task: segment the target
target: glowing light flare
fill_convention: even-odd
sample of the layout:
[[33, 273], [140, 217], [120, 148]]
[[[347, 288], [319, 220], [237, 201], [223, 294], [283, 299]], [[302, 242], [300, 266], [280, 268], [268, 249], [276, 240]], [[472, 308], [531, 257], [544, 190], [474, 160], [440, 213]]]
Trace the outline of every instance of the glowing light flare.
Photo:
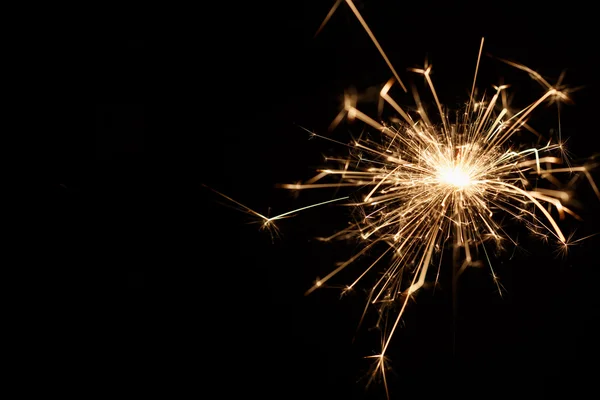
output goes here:
[[441, 182], [442, 182], [455, 187], [459, 189], [462, 189], [472, 184], [472, 181], [468, 173], [463, 170], [460, 166], [455, 166], [453, 167], [449, 167], [443, 168], [438, 171], [438, 176]]

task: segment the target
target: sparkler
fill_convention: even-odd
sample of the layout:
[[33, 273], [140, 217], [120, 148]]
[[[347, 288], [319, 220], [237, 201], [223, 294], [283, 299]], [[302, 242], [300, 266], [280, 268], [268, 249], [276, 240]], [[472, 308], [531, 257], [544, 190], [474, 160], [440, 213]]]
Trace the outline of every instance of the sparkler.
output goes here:
[[[453, 113], [441, 104], [432, 81], [430, 65], [411, 71], [423, 76], [435, 102], [436, 115], [429, 115], [415, 90], [416, 112], [407, 112], [388, 93], [396, 82], [407, 91], [398, 74], [352, 1], [345, 0], [394, 74], [380, 92], [381, 98], [398, 113], [398, 118], [391, 123], [380, 123], [357, 109], [352, 98], [346, 97], [344, 107], [333, 123], [334, 128], [342, 119], [360, 120], [381, 133], [380, 139], [360, 139], [349, 143], [350, 158], [342, 160], [337, 167], [320, 170], [316, 176], [302, 184], [286, 184], [280, 186], [292, 190], [355, 187], [361, 198], [350, 204], [361, 212], [361, 218], [347, 228], [323, 240], [357, 238], [365, 243], [363, 249], [322, 278], [316, 280], [306, 294], [324, 286], [329, 280], [379, 243], [386, 243], [387, 249], [344, 290], [350, 291], [366, 276], [382, 269], [383, 273], [370, 290], [367, 304], [378, 305], [382, 316], [390, 304], [400, 304], [390, 331], [386, 333], [379, 354], [375, 356], [375, 374], [381, 374], [388, 398], [386, 353], [411, 297], [424, 286], [432, 266], [437, 265], [437, 283], [443, 248], [453, 247], [454, 281], [469, 266], [482, 265], [481, 258], [486, 260], [493, 279], [501, 295], [502, 288], [491, 262], [488, 247], [502, 248], [507, 240], [516, 245], [502, 225], [504, 217], [514, 217], [537, 235], [547, 239], [551, 237], [564, 249], [574, 242], [563, 233], [557, 221], [568, 215], [580, 219], [568, 206], [569, 194], [563, 190], [558, 177], [562, 174], [579, 174], [585, 176], [600, 200], [600, 193], [589, 172], [594, 165], [572, 166], [567, 159], [563, 139], [537, 147], [524, 147], [512, 141], [514, 134], [524, 128], [541, 137], [527, 122], [536, 108], [545, 103], [569, 103], [572, 90], [561, 85], [562, 75], [555, 85], [550, 84], [536, 72], [522, 65], [506, 60], [501, 61], [526, 72], [545, 89], [544, 93], [533, 103], [518, 111], [511, 111], [506, 94], [509, 85], [494, 86], [495, 93], [491, 97], [477, 96], [476, 82], [484, 41], [481, 40], [470, 97], [464, 109]], [[338, 0], [316, 33], [320, 31], [343, 0]], [[392, 260], [388, 264], [381, 263], [385, 256]]]
[[[543, 239], [553, 239], [564, 251], [571, 244], [584, 239], [573, 240], [562, 231], [558, 223], [568, 215], [580, 219], [567, 205], [570, 199], [569, 192], [562, 190], [584, 175], [600, 200], [600, 192], [589, 172], [596, 164], [576, 166], [570, 165], [562, 137], [538, 147], [525, 147], [514, 141], [514, 134], [526, 128], [540, 139], [541, 135], [526, 122], [541, 104], [569, 102], [572, 90], [562, 85], [562, 75], [554, 86], [536, 72], [522, 65], [506, 60], [499, 60], [529, 74], [545, 90], [538, 99], [521, 110], [511, 110], [507, 95], [508, 84], [495, 86], [492, 97], [477, 95], [476, 82], [484, 43], [481, 39], [470, 96], [464, 108], [453, 112], [441, 104], [431, 78], [431, 64], [411, 71], [423, 77], [435, 103], [435, 114], [428, 114], [415, 89], [416, 111], [406, 111], [390, 95], [390, 90], [396, 82], [406, 93], [406, 87], [363, 18], [351, 0], [345, 0], [394, 74], [380, 92], [380, 97], [399, 115], [389, 123], [378, 122], [356, 108], [353, 98], [346, 96], [343, 109], [332, 123], [332, 129], [344, 119], [362, 121], [380, 133], [380, 139], [362, 138], [347, 144], [310, 132], [314, 136], [349, 147], [349, 159], [337, 159], [339, 166], [318, 171], [317, 175], [303, 183], [280, 185], [289, 190], [348, 187], [356, 189], [355, 200], [349, 204], [361, 213], [359, 220], [324, 240], [357, 238], [365, 243], [363, 249], [322, 278], [318, 278], [306, 294], [325, 286], [334, 276], [381, 243], [388, 247], [343, 290], [350, 291], [368, 275], [384, 271], [369, 290], [367, 305], [379, 306], [380, 315], [385, 316], [393, 304], [399, 305], [390, 330], [385, 333], [379, 354], [371, 357], [375, 360], [373, 377], [381, 375], [389, 399], [386, 352], [405, 312], [409, 299], [425, 285], [432, 268], [437, 268], [436, 283], [438, 279], [444, 248], [453, 248], [454, 282], [467, 267], [483, 265], [485, 259], [500, 294], [503, 290], [489, 256], [490, 246], [501, 251], [507, 241], [517, 244], [504, 229], [503, 220], [512, 217]], [[221, 193], [216, 192], [262, 221], [262, 228], [276, 229], [274, 222], [302, 210], [349, 198], [345, 197], [308, 206], [270, 218], [256, 212]], [[321, 31], [343, 0], [337, 0], [317, 32]], [[561, 184], [560, 175], [571, 177], [565, 186]]]

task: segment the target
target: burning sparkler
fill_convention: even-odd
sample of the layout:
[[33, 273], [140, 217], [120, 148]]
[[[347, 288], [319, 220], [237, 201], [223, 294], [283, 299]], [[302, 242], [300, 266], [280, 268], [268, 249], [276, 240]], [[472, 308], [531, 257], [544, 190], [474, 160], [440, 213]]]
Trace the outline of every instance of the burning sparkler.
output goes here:
[[[435, 101], [437, 115], [428, 115], [415, 90], [416, 112], [406, 112], [388, 93], [396, 81], [406, 92], [405, 87], [380, 45], [352, 1], [345, 0], [377, 48], [394, 75], [381, 90], [380, 97], [395, 110], [399, 116], [392, 124], [380, 123], [355, 108], [353, 98], [347, 97], [342, 112], [334, 119], [333, 127], [345, 117], [351, 120], [358, 119], [381, 133], [381, 139], [360, 139], [349, 143], [351, 158], [342, 161], [339, 167], [320, 170], [316, 176], [303, 184], [286, 184], [281, 187], [294, 190], [325, 188], [354, 187], [361, 190], [360, 198], [351, 204], [361, 211], [362, 217], [355, 223], [325, 240], [357, 238], [365, 242], [362, 250], [315, 283], [305, 294], [324, 286], [329, 280], [379, 243], [388, 244], [387, 250], [345, 289], [350, 290], [368, 274], [379, 268], [385, 271], [369, 291], [368, 303], [384, 308], [391, 303], [401, 304], [391, 329], [385, 336], [380, 353], [375, 356], [377, 373], [381, 374], [389, 398], [386, 379], [386, 352], [410, 299], [425, 283], [432, 265], [436, 262], [439, 276], [442, 249], [449, 246], [454, 249], [455, 280], [468, 266], [481, 265], [481, 258], [486, 259], [493, 279], [501, 293], [501, 286], [488, 255], [490, 245], [501, 250], [506, 240], [513, 241], [501, 225], [501, 218], [508, 216], [516, 218], [534, 232], [551, 237], [565, 249], [572, 242], [556, 223], [567, 215], [580, 219], [577, 215], [565, 205], [569, 199], [568, 193], [559, 189], [558, 174], [584, 174], [599, 199], [600, 193], [589, 172], [593, 165], [573, 166], [566, 160], [562, 138], [556, 143], [549, 141], [544, 146], [527, 148], [510, 141], [514, 134], [524, 128], [540, 136], [527, 122], [535, 109], [542, 104], [568, 102], [572, 91], [561, 85], [562, 75], [556, 85], [551, 85], [537, 73], [522, 65], [505, 60], [500, 60], [526, 72], [546, 90], [539, 99], [517, 112], [511, 111], [506, 95], [507, 85], [494, 86], [495, 92], [491, 98], [477, 95], [476, 82], [484, 41], [479, 48], [471, 94], [464, 109], [453, 113], [441, 104], [431, 78], [431, 65], [411, 71], [423, 76]], [[342, 0], [338, 0], [319, 29], [323, 28]], [[392, 259], [387, 265], [381, 262], [385, 255]], [[413, 274], [410, 279], [403, 279], [407, 273]], [[564, 162], [568, 167], [556, 167]]]
[[[441, 104], [433, 84], [430, 65], [411, 71], [422, 76], [435, 101], [436, 115], [428, 114], [415, 90], [416, 112], [410, 112], [400, 106], [390, 95], [390, 90], [396, 82], [406, 92], [406, 87], [363, 18], [351, 0], [345, 0], [394, 74], [380, 92], [380, 96], [399, 116], [390, 123], [380, 123], [357, 109], [352, 98], [346, 97], [343, 109], [331, 124], [333, 128], [344, 119], [362, 121], [380, 133], [380, 139], [364, 138], [345, 144], [311, 132], [311, 136], [327, 139], [350, 148], [350, 158], [341, 160], [339, 166], [321, 170], [305, 183], [280, 185], [290, 190], [353, 187], [360, 197], [350, 204], [361, 212], [361, 219], [325, 240], [357, 238], [365, 243], [363, 249], [322, 278], [318, 279], [306, 294], [324, 286], [337, 274], [379, 244], [384, 243], [388, 247], [345, 290], [352, 290], [362, 279], [378, 270], [383, 272], [369, 291], [367, 306], [375, 305], [385, 312], [390, 304], [400, 304], [391, 328], [385, 335], [380, 353], [374, 356], [376, 373], [381, 375], [389, 399], [386, 377], [386, 353], [411, 297], [424, 286], [434, 265], [439, 275], [443, 248], [453, 248], [454, 280], [469, 266], [481, 265], [486, 261], [499, 292], [502, 288], [489, 257], [490, 246], [502, 250], [507, 240], [517, 245], [502, 226], [504, 217], [514, 217], [537, 235], [554, 239], [563, 249], [575, 242], [562, 231], [557, 221], [568, 215], [580, 219], [568, 206], [569, 194], [562, 189], [558, 176], [562, 174], [584, 175], [600, 200], [600, 192], [589, 172], [595, 165], [572, 166], [567, 159], [562, 138], [539, 147], [525, 147], [512, 141], [514, 134], [524, 128], [541, 137], [527, 122], [536, 108], [543, 104], [569, 102], [572, 90], [562, 86], [562, 75], [554, 86], [528, 67], [506, 60], [501, 61], [526, 72], [545, 90], [536, 101], [518, 111], [511, 110], [506, 93], [509, 85], [495, 86], [492, 97], [477, 95], [476, 83], [484, 42], [479, 47], [474, 77], [468, 101], [462, 110], [452, 112]], [[274, 222], [302, 210], [349, 198], [345, 197], [312, 205], [269, 218], [217, 192], [261, 220], [262, 228], [276, 229]], [[337, 0], [318, 31], [322, 29], [343, 0]], [[387, 257], [391, 262], [382, 262]]]

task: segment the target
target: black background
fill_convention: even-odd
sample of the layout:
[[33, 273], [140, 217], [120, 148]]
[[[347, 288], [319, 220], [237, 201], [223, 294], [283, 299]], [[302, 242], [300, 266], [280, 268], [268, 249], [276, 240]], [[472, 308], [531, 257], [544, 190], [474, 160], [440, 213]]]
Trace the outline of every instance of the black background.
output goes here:
[[[392, 75], [349, 8], [343, 3], [320, 35], [312, 37], [332, 4], [328, 1], [202, 5], [151, 11], [145, 8], [109, 11], [99, 38], [95, 64], [99, 66], [96, 114], [96, 173], [91, 200], [78, 190], [83, 184], [74, 170], [55, 191], [68, 225], [82, 228], [81, 210], [92, 211], [97, 246], [88, 261], [110, 273], [98, 343], [106, 351], [99, 361], [103, 388], [126, 386], [129, 394], [163, 393], [174, 396], [186, 393], [203, 398], [285, 398], [342, 399], [385, 398], [381, 384], [365, 390], [368, 356], [381, 349], [372, 316], [357, 330], [366, 294], [360, 291], [339, 301], [339, 290], [325, 289], [304, 297], [316, 276], [322, 276], [357, 250], [355, 243], [325, 244], [313, 240], [344, 227], [349, 211], [334, 206], [311, 210], [278, 223], [283, 236], [275, 241], [246, 215], [226, 206], [231, 204], [201, 186], [207, 184], [263, 214], [274, 215], [334, 196], [333, 192], [290, 193], [274, 185], [305, 180], [323, 163], [323, 154], [344, 155], [344, 149], [323, 141], [309, 139], [299, 125], [323, 134], [337, 113], [344, 90], [354, 87], [360, 94], [383, 83]], [[498, 256], [494, 265], [507, 291], [500, 299], [486, 269], [471, 269], [461, 279], [454, 348], [451, 291], [446, 273], [436, 294], [424, 289], [410, 307], [389, 351], [394, 372], [387, 374], [393, 398], [416, 395], [428, 398], [440, 396], [549, 398], [584, 394], [594, 389], [598, 357], [598, 236], [583, 242], [564, 259], [552, 254], [556, 247], [544, 245], [519, 232], [524, 250]], [[563, 107], [561, 126], [572, 151], [582, 159], [598, 153], [596, 75], [599, 67], [593, 45], [594, 23], [589, 10], [568, 4], [537, 6], [512, 3], [413, 2], [365, 1], [356, 3], [406, 84], [411, 81], [407, 67], [422, 66], [426, 56], [434, 67], [433, 80], [444, 104], [457, 105], [468, 97], [481, 36], [486, 36], [485, 51], [526, 64], [553, 80], [567, 68], [566, 83], [586, 88], [574, 94], [575, 105]], [[503, 77], [516, 91], [515, 105], [525, 106], [543, 92], [522, 73], [484, 56], [480, 69], [479, 86], [489, 88]], [[600, 204], [587, 184], [581, 183], [578, 200], [584, 204], [582, 225], [565, 221], [567, 232], [577, 226], [577, 238], [598, 231]], [[531, 123], [544, 133], [557, 126], [555, 108], [539, 109]], [[342, 142], [361, 132], [362, 124], [343, 124], [330, 136]], [[358, 107], [372, 115], [376, 105], [367, 98]], [[332, 281], [343, 286], [357, 275], [350, 273]], [[399, 104], [412, 104], [411, 97], [395, 91]], [[412, 81], [425, 94], [423, 83], [412, 74]]]

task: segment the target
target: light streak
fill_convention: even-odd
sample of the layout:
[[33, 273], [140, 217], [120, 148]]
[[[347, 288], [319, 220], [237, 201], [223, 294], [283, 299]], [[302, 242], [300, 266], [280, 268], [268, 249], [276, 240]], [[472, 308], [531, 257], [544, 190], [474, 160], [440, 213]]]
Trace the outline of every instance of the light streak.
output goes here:
[[255, 211], [252, 209], [228, 196], [204, 184], [201, 185], [240, 207], [241, 210], [258, 218], [261, 223], [261, 230], [268, 230], [272, 235], [278, 233], [278, 229], [274, 222], [276, 221], [294, 216], [298, 212], [303, 211], [308, 209], [348, 199], [349, 196], [342, 197], [309, 205], [279, 214], [273, 217], [268, 217]]

